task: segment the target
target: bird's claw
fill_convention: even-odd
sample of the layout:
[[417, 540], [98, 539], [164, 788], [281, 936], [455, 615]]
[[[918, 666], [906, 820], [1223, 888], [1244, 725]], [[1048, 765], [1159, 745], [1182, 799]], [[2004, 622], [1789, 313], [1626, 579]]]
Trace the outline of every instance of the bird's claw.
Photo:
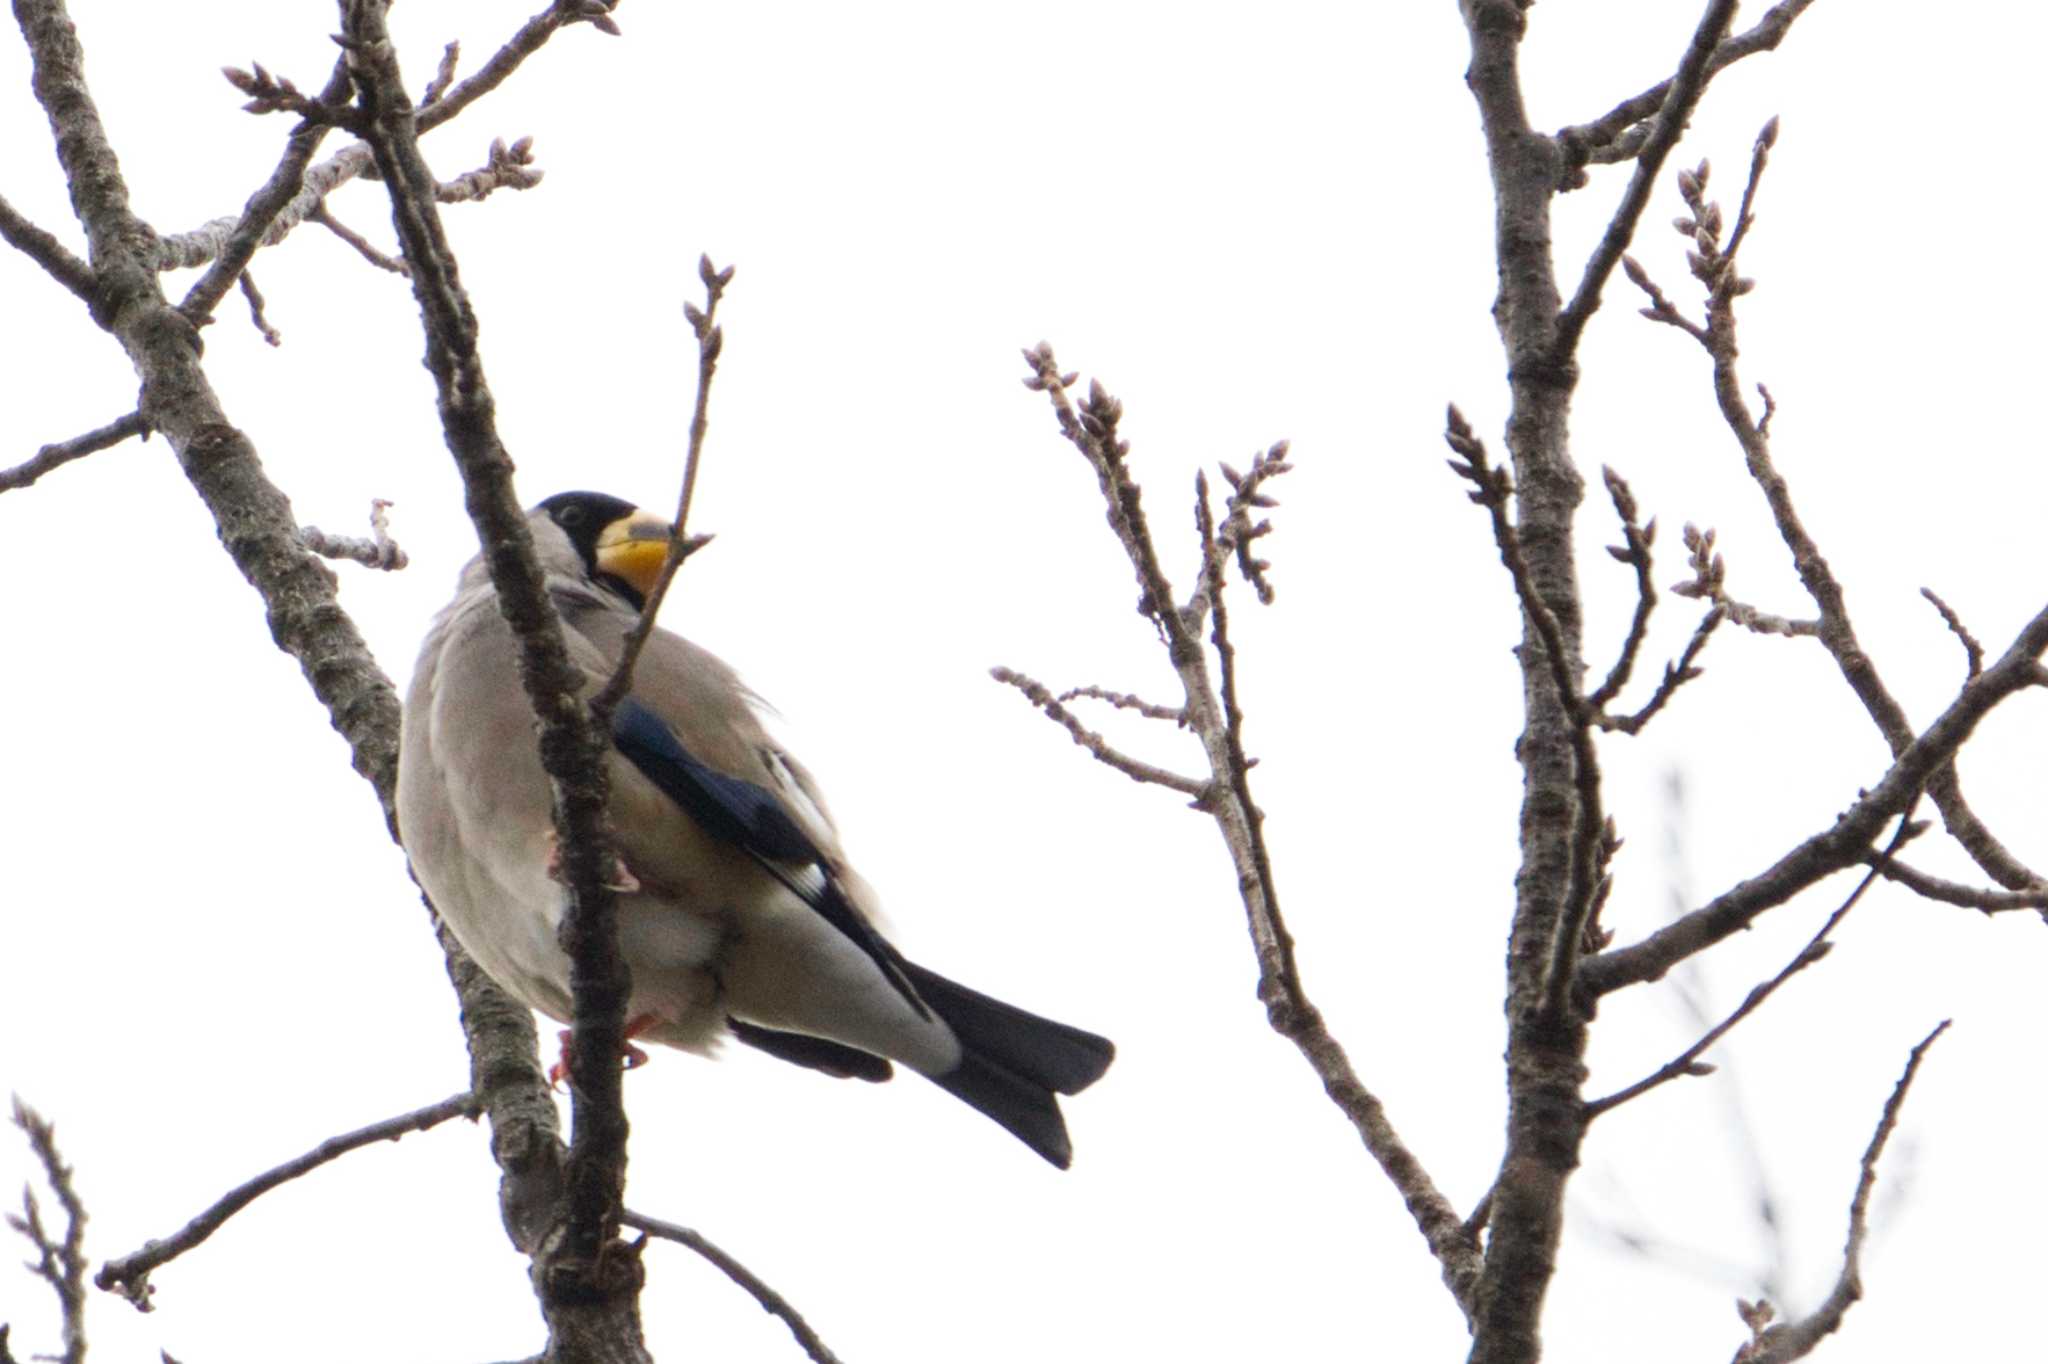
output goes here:
[[[642, 885], [618, 855], [614, 853], [611, 866], [604, 887], [616, 894], [634, 894], [642, 890]], [[558, 836], [551, 828], [546, 835], [548, 852], [545, 870], [549, 879], [561, 884], [565, 881]]]

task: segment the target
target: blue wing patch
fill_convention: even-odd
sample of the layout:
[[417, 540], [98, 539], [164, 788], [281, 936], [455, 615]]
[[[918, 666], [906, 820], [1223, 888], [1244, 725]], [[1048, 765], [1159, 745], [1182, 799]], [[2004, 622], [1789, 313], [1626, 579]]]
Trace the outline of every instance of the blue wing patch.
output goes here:
[[620, 702], [610, 721], [614, 743], [623, 756], [706, 831], [740, 849], [871, 958], [901, 995], [926, 1019], [932, 1015], [907, 976], [903, 958], [848, 901], [819, 848], [769, 789], [720, 772], [695, 758], [653, 710], [630, 695]]

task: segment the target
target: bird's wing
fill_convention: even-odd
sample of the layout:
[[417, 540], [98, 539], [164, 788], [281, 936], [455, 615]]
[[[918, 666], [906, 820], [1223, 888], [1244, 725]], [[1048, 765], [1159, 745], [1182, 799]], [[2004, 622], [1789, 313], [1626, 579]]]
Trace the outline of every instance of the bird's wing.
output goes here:
[[[931, 1015], [905, 972], [903, 960], [855, 904], [835, 862], [793, 812], [790, 790], [736, 776], [698, 757], [649, 701], [634, 693], [622, 700], [612, 718], [613, 741], [620, 754], [712, 838], [740, 852], [794, 894], [874, 962], [895, 989], [923, 1018]], [[791, 769], [763, 733], [756, 760], [768, 782]], [[812, 802], [798, 793], [804, 807]]]

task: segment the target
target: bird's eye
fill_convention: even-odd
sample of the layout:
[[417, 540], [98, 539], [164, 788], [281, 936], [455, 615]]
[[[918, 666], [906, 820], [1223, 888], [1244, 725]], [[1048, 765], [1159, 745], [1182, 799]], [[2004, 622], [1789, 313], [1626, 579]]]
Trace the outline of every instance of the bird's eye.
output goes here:
[[586, 509], [580, 506], [572, 505], [563, 508], [558, 512], [555, 519], [565, 529], [573, 529], [583, 524], [586, 519]]

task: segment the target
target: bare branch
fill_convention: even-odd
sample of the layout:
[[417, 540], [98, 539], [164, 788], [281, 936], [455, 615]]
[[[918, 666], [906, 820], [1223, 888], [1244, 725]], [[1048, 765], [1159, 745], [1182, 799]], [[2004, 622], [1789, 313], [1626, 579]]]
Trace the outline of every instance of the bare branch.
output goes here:
[[473, 75], [467, 77], [419, 112], [416, 128], [423, 135], [460, 114], [466, 107], [501, 85], [527, 58], [538, 52], [559, 29], [579, 23], [588, 23], [600, 31], [617, 37], [619, 30], [609, 16], [618, 0], [555, 0], [546, 9], [528, 19]]
[[50, 1284], [59, 1301], [64, 1351], [58, 1358], [62, 1364], [83, 1364], [86, 1352], [83, 1236], [87, 1215], [73, 1184], [72, 1173], [57, 1150], [53, 1125], [17, 1097], [12, 1100], [12, 1121], [24, 1134], [65, 1216], [62, 1240], [54, 1239], [42, 1224], [40, 1208], [32, 1189], [24, 1188], [22, 1216], [7, 1216], [8, 1225], [35, 1246], [38, 1258], [29, 1264], [30, 1270]]
[[422, 95], [419, 106], [422, 110], [438, 102], [447, 92], [454, 82], [460, 57], [460, 41], [451, 41], [444, 46], [442, 57], [434, 76], [429, 82]]
[[317, 97], [306, 97], [290, 79], [273, 75], [260, 64], [252, 62], [250, 71], [230, 66], [222, 68], [222, 74], [231, 85], [249, 98], [243, 110], [253, 114], [288, 112], [297, 114], [308, 124], [343, 126], [358, 132], [358, 119], [349, 107], [340, 102], [347, 88]]
[[1570, 362], [1586, 323], [1599, 307], [1604, 286], [1628, 246], [1667, 155], [1676, 144], [1705, 89], [1714, 55], [1734, 16], [1738, 0], [1710, 0], [1675, 75], [1669, 82], [1655, 125], [1641, 147], [1629, 185], [1586, 266], [1578, 289], [1558, 317], [1552, 363], [1562, 367]]
[[1570, 725], [1573, 778], [1577, 799], [1565, 896], [1558, 915], [1541, 990], [1542, 1008], [1550, 1019], [1566, 1016], [1577, 963], [1589, 933], [1599, 882], [1594, 872], [1605, 825], [1591, 713], [1568, 662], [1571, 657], [1561, 624], [1539, 591], [1506, 507], [1513, 485], [1507, 470], [1492, 468], [1484, 446], [1454, 404], [1447, 409], [1445, 439], [1461, 460], [1446, 461], [1453, 470], [1476, 487], [1468, 496], [1488, 511], [1497, 549], [1511, 576], [1526, 617], [1540, 640], [1552, 686]]
[[1624, 545], [1607, 547], [1609, 555], [1634, 570], [1637, 584], [1637, 605], [1621, 651], [1605, 680], [1585, 701], [1590, 710], [1599, 711], [1614, 700], [1631, 675], [1638, 652], [1644, 640], [1656, 601], [1651, 548], [1654, 542], [1656, 524], [1654, 518], [1645, 526], [1637, 524], [1638, 508], [1627, 482], [1610, 467], [1602, 466], [1603, 479], [1623, 528]]
[[276, 347], [281, 345], [281, 335], [268, 321], [264, 311], [266, 301], [255, 283], [251, 272], [245, 267], [238, 277], [240, 290], [249, 306], [252, 324], [269, 346]]
[[2029, 621], [2000, 660], [1966, 685], [1953, 703], [1901, 751], [1882, 780], [1866, 790], [1829, 828], [1808, 838], [1770, 867], [1631, 946], [1604, 952], [1581, 963], [1580, 985], [1594, 995], [1661, 977], [1674, 964], [1744, 928], [1757, 917], [1825, 877], [1860, 862], [1884, 823], [1903, 812], [1923, 787], [1930, 789], [1983, 717], [2007, 697], [2035, 683], [2038, 657], [2048, 649], [2048, 608]]
[[[159, 242], [130, 209], [130, 197], [84, 74], [84, 56], [61, 0], [15, 0], [15, 12], [34, 64], [33, 89], [48, 118], [75, 209], [101, 267], [104, 296], [94, 315], [113, 334], [142, 380], [141, 420], [163, 435], [214, 522], [220, 542], [263, 602], [274, 642], [298, 662], [312, 692], [350, 748], [353, 765], [375, 790], [388, 830], [395, 834], [395, 784], [400, 709], [396, 691], [337, 599], [335, 575], [304, 549], [289, 502], [267, 475], [252, 441], [230, 420], [199, 362], [197, 333], [187, 317], [167, 303], [161, 292]], [[532, 1012], [506, 997], [443, 930], [439, 933], [470, 1051], [472, 1079], [494, 1125], [492, 1149], [502, 1172], [500, 1199], [509, 1235], [523, 1248], [537, 1245], [556, 1218], [563, 1172], [556, 1111], [537, 1064]], [[334, 183], [316, 166], [300, 195], [314, 201]], [[368, 150], [358, 147], [335, 158], [368, 164]]]
[[1861, 1298], [1860, 1257], [1867, 1234], [1868, 1203], [1875, 1184], [1878, 1161], [1896, 1125], [1909, 1090], [1927, 1051], [1951, 1024], [1946, 1019], [1911, 1051], [1908, 1063], [1885, 1106], [1879, 1122], [1860, 1163], [1860, 1174], [1850, 1208], [1849, 1227], [1840, 1275], [1828, 1298], [1812, 1313], [1796, 1321], [1764, 1329], [1757, 1341], [1737, 1353], [1736, 1364], [1783, 1364], [1806, 1356], [1828, 1335], [1838, 1329], [1851, 1306]]
[[355, 250], [367, 261], [380, 269], [405, 277], [410, 275], [410, 267], [402, 261], [385, 255], [365, 238], [358, 234], [334, 217], [323, 202], [308, 213], [307, 220], [325, 227], [334, 235]]
[[756, 1299], [763, 1310], [783, 1321], [809, 1358], [819, 1364], [839, 1364], [839, 1360], [800, 1313], [780, 1294], [734, 1257], [693, 1229], [639, 1214], [628, 1209], [622, 1214], [621, 1223], [653, 1237], [674, 1241], [697, 1253]]
[[1094, 684], [1067, 689], [1054, 699], [1062, 703], [1078, 699], [1099, 700], [1115, 708], [1134, 711], [1148, 718], [1166, 721], [1181, 727], [1186, 725], [1185, 707], [1169, 707], [1147, 702], [1134, 695], [1110, 691]]
[[[571, 962], [573, 1044], [570, 1049], [573, 1127], [565, 1180], [560, 1233], [538, 1246], [534, 1280], [552, 1336], [570, 1329], [597, 1332], [629, 1358], [643, 1354], [637, 1312], [605, 1309], [635, 1300], [644, 1275], [636, 1256], [606, 1251], [614, 1245], [625, 1170], [627, 1126], [621, 1092], [624, 1017], [630, 979], [617, 942], [615, 898], [609, 884], [616, 859], [607, 832], [609, 738], [581, 700], [583, 674], [569, 657], [512, 478], [512, 463], [495, 430], [494, 405], [478, 352], [477, 324], [435, 208], [433, 177], [420, 153], [415, 117], [388, 33], [382, 0], [346, 0], [342, 35], [378, 170], [391, 198], [395, 230], [410, 264], [447, 444], [458, 466], [500, 608], [519, 641], [521, 679], [538, 721], [540, 758], [554, 785], [555, 824], [570, 901], [559, 939]], [[452, 109], [453, 91], [418, 120]]]
[[1910, 809], [1884, 851], [1872, 853], [1873, 868], [1805, 945], [1775, 976], [1753, 988], [1740, 1005], [1686, 1050], [1651, 1075], [1611, 1095], [1585, 1104], [1585, 1115], [1588, 1121], [1681, 1075], [1709, 1074], [1713, 1067], [1699, 1065], [1699, 1058], [1763, 1003], [1792, 976], [1823, 959], [1833, 949], [1831, 934], [1861, 899], [1896, 852], [1926, 826], [1913, 823]]
[[[279, 220], [304, 185], [311, 160], [332, 125], [322, 121], [309, 121], [296, 128], [287, 138], [285, 152], [269, 179], [249, 199], [240, 218], [232, 221], [226, 235], [215, 246], [212, 265], [190, 289], [179, 307], [196, 325], [210, 315], [234, 280], [241, 275], [260, 247], [281, 239], [288, 227], [271, 236]], [[334, 105], [349, 93], [345, 60], [340, 58], [318, 99], [325, 105]]]
[[[583, 22], [616, 35], [617, 29], [607, 15], [617, 0], [559, 0], [527, 21], [476, 74], [452, 87], [421, 110], [417, 125], [421, 134], [438, 127], [499, 86], [562, 27]], [[267, 209], [267, 226], [255, 228], [256, 241], [245, 249], [277, 244], [302, 222], [315, 218], [328, 194], [373, 166], [369, 147], [356, 142], [309, 171], [299, 161], [300, 189], [287, 193], [282, 208]], [[245, 226], [258, 220], [258, 203], [291, 175], [286, 168], [293, 154], [289, 149], [286, 159], [240, 219], [221, 218], [192, 231], [161, 238], [156, 269], [192, 268], [243, 252], [237, 240]], [[195, 321], [212, 311], [247, 258], [223, 268], [217, 281], [211, 269], [181, 306]], [[326, 124], [294, 131], [293, 147], [302, 134], [317, 144]], [[346, 88], [336, 93], [323, 90], [320, 99], [332, 105], [346, 95]], [[461, 179], [444, 187], [451, 202], [461, 195]], [[530, 187], [509, 176], [501, 183], [518, 188]], [[448, 52], [443, 53], [443, 70], [452, 70]]]
[[55, 237], [26, 218], [5, 199], [0, 197], [0, 237], [33, 260], [57, 281], [97, 313], [99, 306], [97, 285], [90, 266], [67, 249]]
[[[1443, 1279], [1469, 1320], [1475, 1315], [1481, 1262], [1476, 1243], [1457, 1214], [1392, 1126], [1380, 1101], [1361, 1083], [1345, 1052], [1307, 995], [1278, 900], [1276, 882], [1261, 828], [1263, 817], [1250, 796], [1247, 760], [1238, 737], [1234, 691], [1227, 704], [1211, 685], [1194, 610], [1179, 610], [1143, 514], [1140, 491], [1124, 462], [1129, 446], [1117, 434], [1123, 405], [1096, 382], [1078, 412], [1067, 395], [1077, 376], [1061, 373], [1049, 344], [1026, 348], [1027, 388], [1047, 395], [1064, 436], [1082, 454], [1096, 477], [1112, 529], [1132, 566], [1140, 588], [1139, 611], [1156, 626], [1183, 689], [1187, 724], [1202, 744], [1211, 775], [1202, 809], [1214, 819], [1233, 861], [1260, 972], [1258, 992], [1273, 1029], [1296, 1046], [1399, 1194], [1439, 1263]], [[1220, 598], [1221, 574], [1212, 569], [1221, 541], [1211, 533], [1204, 546], [1205, 590]]]
[[327, 558], [350, 560], [380, 571], [396, 571], [404, 569], [410, 563], [406, 552], [390, 537], [388, 510], [394, 504], [385, 498], [372, 499], [370, 518], [372, 533], [369, 539], [331, 535], [313, 526], [302, 527], [301, 536], [308, 550]]
[[1981, 674], [1984, 658], [1984, 650], [1981, 644], [1968, 629], [1954, 610], [1938, 595], [1931, 589], [1923, 587], [1921, 593], [1937, 610], [1946, 625], [1957, 638], [1965, 650], [1968, 666], [1967, 676], [1973, 678]]
[[[1735, 252], [1752, 225], [1755, 194], [1778, 131], [1775, 118], [1765, 125], [1753, 145], [1750, 171], [1734, 231], [1725, 248], [1718, 244], [1722, 220], [1718, 205], [1706, 198], [1707, 164], [1678, 175], [1679, 188], [1692, 217], [1679, 225], [1690, 228], [1695, 249], [1688, 254], [1688, 266], [1707, 291], [1709, 350], [1712, 356], [1714, 389], [1724, 420], [1742, 448], [1749, 473], [1762, 492], [1804, 587], [1820, 611], [1815, 633], [1896, 756], [1915, 742], [1911, 721], [1881, 680], [1874, 661], [1863, 649], [1849, 616], [1844, 591], [1796, 512], [1787, 483], [1771, 458], [1769, 421], [1776, 404], [1760, 384], [1766, 410], [1761, 420], [1751, 416], [1736, 367], [1738, 353], [1734, 302], [1752, 286], [1735, 269]], [[1994, 836], [1965, 801], [1953, 762], [1946, 762], [1925, 784], [1949, 831], [1985, 872], [2009, 890], [2033, 890], [2048, 887], [2048, 879], [2024, 865]]]
[[[1571, 189], [1584, 183], [1583, 164], [1621, 161], [1637, 154], [1649, 131], [1642, 125], [1666, 104], [1673, 81], [1666, 80], [1630, 98], [1593, 122], [1563, 128], [1555, 135], [1568, 154], [1567, 174], [1560, 188]], [[1705, 70], [1708, 80], [1735, 61], [1776, 48], [1799, 15], [1809, 7], [1813, 0], [1784, 0], [1767, 11], [1755, 26], [1739, 35], [1721, 41]]]
[[44, 475], [65, 464], [119, 444], [134, 436], [148, 437], [148, 425], [139, 411], [69, 440], [42, 446], [35, 456], [19, 465], [0, 471], [0, 493], [30, 486]]
[[1979, 910], [1987, 915], [2016, 910], [2048, 910], [2048, 888], [2026, 891], [2003, 891], [1969, 886], [1939, 877], [1894, 860], [1881, 861], [1873, 856], [1869, 860], [1883, 876], [1908, 888], [1924, 898]]
[[483, 1108], [476, 1095], [466, 1091], [430, 1105], [325, 1140], [308, 1151], [235, 1187], [166, 1239], [152, 1240], [134, 1254], [104, 1263], [93, 1280], [98, 1288], [119, 1294], [143, 1312], [153, 1310], [149, 1273], [208, 1240], [226, 1221], [257, 1198], [352, 1151], [382, 1141], [394, 1141], [413, 1132], [423, 1132], [456, 1117], [476, 1118]]
[[1716, 533], [1711, 527], [1703, 531], [1688, 522], [1681, 533], [1688, 552], [1688, 561], [1694, 575], [1691, 580], [1673, 586], [1674, 595], [1711, 601], [1721, 616], [1754, 633], [1787, 637], [1818, 637], [1822, 626], [1818, 620], [1795, 620], [1769, 614], [1731, 597], [1725, 590], [1726, 561], [1714, 548]]
[[1005, 667], [991, 668], [991, 675], [996, 681], [1014, 687], [1049, 718], [1066, 729], [1076, 744], [1086, 749], [1098, 760], [1140, 783], [1161, 786], [1188, 796], [1200, 807], [1208, 801], [1211, 783], [1139, 761], [1115, 748], [1101, 735], [1086, 728], [1047, 687], [1027, 675]]
[[436, 185], [435, 198], [439, 203], [479, 202], [501, 187], [522, 190], [538, 186], [545, 173], [533, 167], [532, 142], [531, 137], [522, 137], [509, 146], [501, 139], [494, 139], [490, 145], [485, 166]]
[[715, 324], [716, 309], [734, 275], [735, 267], [717, 270], [707, 255], [700, 255], [699, 276], [706, 290], [706, 307], [701, 310], [687, 303], [684, 311], [700, 343], [697, 385], [678, 505], [663, 564], [635, 623], [623, 640], [620, 659], [605, 687], [591, 701], [593, 713], [607, 723], [614, 708], [629, 690], [635, 665], [655, 627], [655, 621], [671, 585], [686, 558], [709, 542], [710, 536], [687, 537], [687, 524], [708, 424], [708, 399], [722, 345], [722, 329]]
[[1703, 674], [1695, 662], [1719, 624], [1727, 615], [1726, 609], [1718, 604], [1702, 618], [1677, 662], [1668, 664], [1658, 686], [1642, 708], [1628, 716], [1599, 715], [1593, 718], [1601, 728], [1630, 735], [1637, 734], [1668, 703], [1679, 687]]
[[1220, 469], [1232, 489], [1226, 504], [1226, 512], [1219, 539], [1222, 546], [1234, 556], [1240, 573], [1251, 586], [1262, 604], [1271, 605], [1276, 594], [1266, 574], [1272, 565], [1252, 553], [1252, 542], [1270, 533], [1271, 522], [1251, 520], [1253, 509], [1271, 509], [1279, 504], [1261, 488], [1265, 482], [1291, 472], [1294, 466], [1289, 462], [1289, 442], [1280, 440], [1263, 452], [1255, 453], [1250, 470], [1243, 475], [1226, 463]]

